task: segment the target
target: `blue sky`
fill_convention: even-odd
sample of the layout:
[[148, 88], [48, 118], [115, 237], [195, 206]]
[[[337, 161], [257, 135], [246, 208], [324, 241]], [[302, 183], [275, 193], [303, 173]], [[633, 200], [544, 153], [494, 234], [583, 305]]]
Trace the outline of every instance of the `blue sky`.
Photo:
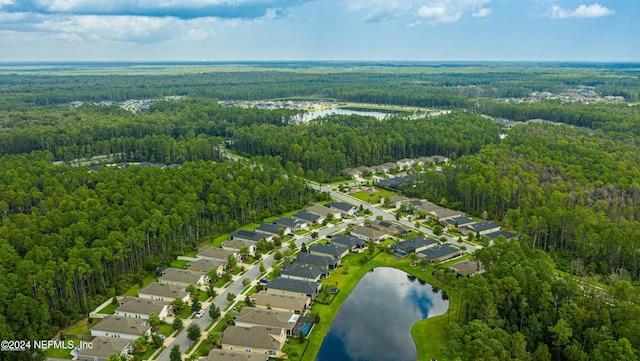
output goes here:
[[0, 0], [0, 61], [181, 61], [272, 60], [377, 60], [460, 61], [496, 60], [517, 61], [640, 61], [640, 1], [636, 0], [289, 0]]

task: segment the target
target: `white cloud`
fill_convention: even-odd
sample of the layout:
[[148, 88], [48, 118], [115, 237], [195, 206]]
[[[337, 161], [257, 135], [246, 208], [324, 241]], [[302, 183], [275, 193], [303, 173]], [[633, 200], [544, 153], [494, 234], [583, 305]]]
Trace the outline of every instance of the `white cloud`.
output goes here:
[[473, 17], [485, 17], [489, 15], [492, 10], [483, 6], [491, 0], [431, 0], [417, 10], [417, 14], [419, 17], [427, 20], [429, 24], [433, 25], [441, 23], [454, 23], [461, 19], [465, 13], [471, 12]]
[[550, 17], [556, 19], [562, 19], [575, 17], [576, 18], [594, 18], [612, 15], [614, 11], [597, 3], [589, 5], [582, 4], [573, 10], [566, 10], [555, 4], [552, 5], [550, 11]]

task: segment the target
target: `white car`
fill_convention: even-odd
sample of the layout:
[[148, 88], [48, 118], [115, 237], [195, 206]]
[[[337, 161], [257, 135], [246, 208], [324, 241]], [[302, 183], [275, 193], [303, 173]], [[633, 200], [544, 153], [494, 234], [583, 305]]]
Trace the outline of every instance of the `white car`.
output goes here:
[[198, 311], [195, 316], [196, 318], [200, 318], [204, 315], [205, 311], [201, 309], [201, 310]]

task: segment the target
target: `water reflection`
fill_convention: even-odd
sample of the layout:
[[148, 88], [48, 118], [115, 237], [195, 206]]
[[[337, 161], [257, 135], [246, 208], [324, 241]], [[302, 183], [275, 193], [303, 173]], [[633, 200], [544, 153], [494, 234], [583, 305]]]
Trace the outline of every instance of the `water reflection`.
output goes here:
[[416, 321], [429, 317], [444, 314], [450, 303], [440, 294], [432, 292], [431, 285], [421, 282], [415, 282], [416, 277], [408, 277], [408, 273], [392, 268], [377, 268], [374, 272], [368, 273], [363, 277], [343, 304], [323, 342], [316, 361], [354, 361], [415, 360], [417, 356], [410, 328]]

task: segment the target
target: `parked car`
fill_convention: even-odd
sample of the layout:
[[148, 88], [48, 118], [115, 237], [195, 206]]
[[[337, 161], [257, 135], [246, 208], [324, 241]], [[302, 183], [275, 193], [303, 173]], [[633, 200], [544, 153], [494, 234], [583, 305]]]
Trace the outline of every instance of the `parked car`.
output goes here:
[[261, 278], [259, 281], [260, 283], [265, 284], [269, 283], [270, 282], [269, 280], [265, 278]]
[[203, 316], [205, 312], [205, 311], [201, 309], [201, 310], [198, 311], [195, 316], [196, 318], [200, 318], [203, 317]]
[[297, 236], [293, 233], [288, 233], [287, 236], [293, 237]]

